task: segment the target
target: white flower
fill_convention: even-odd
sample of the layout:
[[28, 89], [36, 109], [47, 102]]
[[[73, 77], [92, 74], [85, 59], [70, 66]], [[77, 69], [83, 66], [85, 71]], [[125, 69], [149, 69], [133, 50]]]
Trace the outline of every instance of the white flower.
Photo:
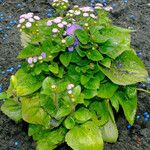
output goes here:
[[98, 18], [93, 14], [90, 14], [90, 16], [94, 19]]
[[77, 5], [75, 5], [74, 8], [79, 8], [79, 6]]
[[66, 3], [68, 3], [68, 0], [62, 0]]
[[87, 13], [83, 13], [83, 15], [84, 17], [88, 17], [90, 15]]
[[112, 11], [114, 9], [110, 6], [108, 6], [103, 8], [107, 11]]
[[58, 31], [58, 29], [57, 28], [53, 28], [52, 31], [53, 33], [57, 33]]
[[55, 23], [60, 23], [62, 19], [59, 17], [56, 18], [52, 21]]
[[67, 86], [67, 90], [71, 90], [74, 86], [74, 84], [70, 84]]
[[65, 26], [61, 23], [60, 23], [57, 25], [59, 28], [63, 28]]
[[99, 3], [97, 3], [96, 6], [103, 7], [103, 5]]
[[51, 88], [54, 89], [56, 88], [56, 85], [52, 85]]
[[77, 10], [73, 13], [76, 15], [80, 15], [81, 13], [81, 11]]
[[93, 8], [89, 7], [83, 7], [79, 9], [82, 10], [84, 12], [93, 12], [94, 11]]
[[17, 28], [20, 28], [21, 26], [21, 24], [19, 24], [18, 23]]
[[98, 9], [96, 10], [101, 9], [103, 8], [99, 6], [96, 6], [95, 9]]
[[89, 24], [87, 23], [83, 24], [86, 26], [89, 26]]
[[72, 94], [73, 93], [71, 89], [70, 91], [69, 89], [68, 94]]
[[33, 25], [29, 22], [27, 22], [25, 26], [27, 27], [25, 28], [29, 28]]
[[74, 13], [74, 10], [70, 10], [67, 12]]
[[21, 24], [26, 21], [25, 20], [24, 17], [23, 19], [22, 17], [19, 21], [20, 25]]
[[34, 22], [34, 19], [33, 18], [29, 18], [28, 21], [30, 22]]
[[64, 39], [63, 38], [62, 43], [66, 43], [66, 40]]
[[67, 22], [65, 21], [62, 22], [63, 25], [67, 25]]
[[40, 20], [40, 17], [38, 16], [34, 16], [35, 21], [36, 20]]
[[50, 21], [47, 21], [47, 26], [51, 26], [52, 25], [52, 21], [48, 20]]

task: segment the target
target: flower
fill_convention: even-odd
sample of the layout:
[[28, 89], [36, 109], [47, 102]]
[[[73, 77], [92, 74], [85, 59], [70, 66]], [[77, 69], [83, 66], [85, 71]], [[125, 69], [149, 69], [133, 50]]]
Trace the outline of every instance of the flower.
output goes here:
[[84, 17], [88, 17], [90, 15], [87, 13], [83, 13], [83, 15]]
[[77, 10], [73, 13], [76, 15], [80, 15], [81, 13], [81, 11], [79, 10]]
[[33, 57], [33, 62], [36, 63], [38, 59], [38, 57], [36, 56]]
[[34, 22], [34, 19], [33, 18], [29, 18], [28, 21], [30, 22]]
[[27, 27], [25, 28], [29, 28], [33, 25], [29, 22], [27, 22], [25, 26]]
[[58, 29], [57, 28], [53, 28], [52, 31], [53, 33], [57, 33], [58, 31]]
[[54, 19], [53, 22], [56, 23], [60, 23], [62, 19], [61, 17], [58, 17]]
[[59, 28], [63, 28], [65, 26], [61, 23], [60, 23], [57, 25]]
[[104, 8], [106, 11], [112, 11], [114, 9], [110, 6], [108, 6]]
[[68, 49], [69, 52], [71, 52], [75, 49], [74, 48], [73, 46], [69, 46]]
[[43, 59], [46, 58], [46, 53], [44, 52], [42, 52], [41, 55]]
[[63, 38], [62, 43], [66, 43], [66, 40], [64, 39]]
[[31, 57], [27, 59], [27, 62], [30, 64], [32, 64], [33, 60], [33, 58]]
[[52, 25], [52, 21], [48, 20], [50, 21], [47, 21], [47, 26], [51, 26]]
[[83, 29], [82, 28], [81, 26], [76, 24], [73, 24], [69, 27], [68, 27], [66, 31], [67, 35], [73, 35], [75, 31], [75, 30], [79, 29]]
[[32, 17], [36, 20], [40, 20], [40, 18], [41, 17], [37, 16]]
[[93, 12], [94, 11], [93, 8], [89, 7], [83, 7], [79, 9], [82, 10], [84, 12]]
[[67, 22], [65, 21], [62, 22], [63, 25], [67, 25]]
[[20, 25], [21, 24], [26, 21], [25, 20], [24, 17], [23, 19], [22, 17], [19, 21]]
[[74, 84], [70, 84], [67, 86], [67, 90], [71, 90], [74, 86]]
[[98, 18], [93, 14], [90, 14], [90, 18], [91, 17], [94, 19]]

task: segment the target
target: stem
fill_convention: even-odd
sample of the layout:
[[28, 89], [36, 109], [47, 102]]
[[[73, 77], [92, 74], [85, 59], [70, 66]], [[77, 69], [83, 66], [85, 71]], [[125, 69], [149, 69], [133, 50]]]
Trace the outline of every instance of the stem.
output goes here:
[[53, 100], [55, 106], [58, 111], [59, 106], [58, 108], [58, 98], [56, 93], [54, 93]]
[[142, 89], [143, 88], [137, 88], [138, 91], [142, 91], [148, 94], [150, 94], [150, 91]]

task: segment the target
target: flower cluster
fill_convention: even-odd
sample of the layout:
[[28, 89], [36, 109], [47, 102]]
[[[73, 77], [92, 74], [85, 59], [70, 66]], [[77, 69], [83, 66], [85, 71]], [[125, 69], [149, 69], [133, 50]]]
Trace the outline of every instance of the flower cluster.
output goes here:
[[39, 60], [40, 61], [46, 58], [46, 53], [44, 52], [42, 52], [40, 56], [29, 57], [27, 60], [28, 64], [32, 67], [34, 66], [34, 62], [35, 63]]
[[30, 12], [31, 13], [24, 14], [20, 16], [19, 23], [17, 27], [20, 28], [22, 24], [23, 25], [26, 25], [21, 27], [25, 28], [23, 27], [30, 28], [31, 27], [33, 22], [40, 20], [40, 17], [39, 16], [35, 16], [34, 14]]
[[53, 0], [52, 5], [54, 7], [59, 10], [66, 10], [68, 8], [69, 4], [68, 0]]
[[67, 87], [68, 94], [72, 94], [73, 93], [72, 88], [74, 88], [74, 84], [69, 84]]
[[94, 10], [104, 9], [109, 12], [113, 10], [113, 8], [111, 6], [103, 7], [103, 5], [99, 3], [97, 3], [94, 8], [96, 9]]

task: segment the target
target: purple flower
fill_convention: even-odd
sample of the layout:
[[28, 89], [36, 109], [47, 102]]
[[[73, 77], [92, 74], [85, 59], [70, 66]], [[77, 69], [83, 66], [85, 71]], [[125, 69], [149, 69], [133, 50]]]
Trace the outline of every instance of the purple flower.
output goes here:
[[75, 49], [74, 48], [73, 46], [69, 46], [68, 49], [69, 52], [71, 52]]
[[30, 64], [32, 64], [33, 60], [33, 58], [31, 57], [27, 59], [27, 62]]
[[41, 55], [44, 60], [46, 57], [46, 53], [44, 52], [42, 52]]
[[79, 29], [83, 29], [82, 28], [81, 26], [76, 24], [72, 24], [69, 28], [68, 27], [66, 31], [67, 35], [73, 35], [75, 31], [75, 30]]
[[73, 45], [76, 46], [80, 45], [79, 44], [79, 42], [77, 38], [76, 37]]

